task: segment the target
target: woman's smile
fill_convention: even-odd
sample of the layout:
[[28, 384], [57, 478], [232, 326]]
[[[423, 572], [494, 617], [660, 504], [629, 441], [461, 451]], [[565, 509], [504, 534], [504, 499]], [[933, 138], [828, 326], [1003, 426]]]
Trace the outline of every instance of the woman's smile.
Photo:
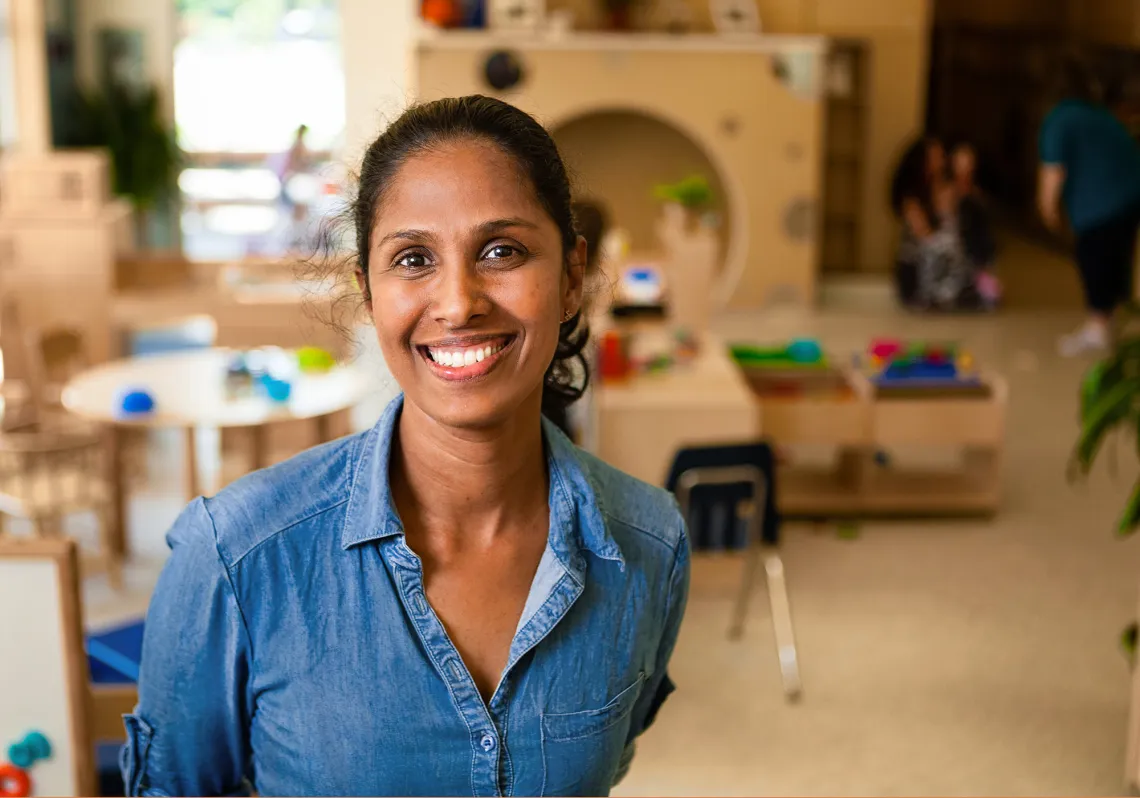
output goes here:
[[431, 372], [444, 381], [470, 381], [486, 376], [501, 362], [516, 340], [517, 336], [509, 334], [488, 336], [451, 337], [445, 340], [415, 346], [416, 350], [428, 365]]

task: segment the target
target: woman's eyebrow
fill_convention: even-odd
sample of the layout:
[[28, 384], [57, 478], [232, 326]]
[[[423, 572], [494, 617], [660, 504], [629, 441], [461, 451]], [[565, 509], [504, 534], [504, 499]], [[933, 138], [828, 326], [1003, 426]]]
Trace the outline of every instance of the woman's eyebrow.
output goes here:
[[535, 223], [519, 217], [513, 217], [488, 221], [481, 224], [475, 228], [475, 232], [484, 235], [488, 235], [508, 228], [519, 227], [530, 229], [538, 229], [539, 225]]
[[431, 240], [433, 237], [429, 231], [417, 229], [406, 229], [393, 231], [383, 236], [376, 246], [381, 246], [391, 241], [398, 240], [416, 242], [423, 242]]

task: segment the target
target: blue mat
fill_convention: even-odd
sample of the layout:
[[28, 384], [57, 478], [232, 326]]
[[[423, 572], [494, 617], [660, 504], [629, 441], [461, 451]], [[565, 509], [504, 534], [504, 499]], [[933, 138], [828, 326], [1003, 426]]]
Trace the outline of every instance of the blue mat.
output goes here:
[[136, 621], [95, 634], [87, 636], [86, 643], [91, 680], [94, 684], [120, 684], [137, 682], [141, 658], [144, 621]]

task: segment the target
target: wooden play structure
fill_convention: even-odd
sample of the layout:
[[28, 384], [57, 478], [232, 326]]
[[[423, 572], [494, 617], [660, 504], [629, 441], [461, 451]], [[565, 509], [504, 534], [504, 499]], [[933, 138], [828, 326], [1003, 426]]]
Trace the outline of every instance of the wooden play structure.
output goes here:
[[[536, 115], [559, 139], [561, 129], [574, 130], [573, 146], [567, 148], [572, 170], [587, 177], [583, 191], [605, 198], [631, 195], [632, 201], [613, 202], [623, 226], [650, 231], [658, 208], [652, 197], [653, 184], [686, 176], [674, 172], [706, 164], [710, 181], [722, 191], [724, 248], [713, 294], [718, 303], [751, 308], [776, 300], [812, 304], [816, 291], [823, 127], [822, 74], [827, 43], [816, 37], [760, 36], [735, 40], [713, 35], [598, 34], [574, 33], [552, 38], [511, 36], [484, 32], [450, 32], [421, 39], [414, 56], [418, 98], [425, 100], [474, 93], [492, 93]], [[498, 91], [487, 82], [495, 54], [517, 66], [521, 78], [511, 87]], [[594, 157], [604, 159], [602, 168], [589, 166]]]

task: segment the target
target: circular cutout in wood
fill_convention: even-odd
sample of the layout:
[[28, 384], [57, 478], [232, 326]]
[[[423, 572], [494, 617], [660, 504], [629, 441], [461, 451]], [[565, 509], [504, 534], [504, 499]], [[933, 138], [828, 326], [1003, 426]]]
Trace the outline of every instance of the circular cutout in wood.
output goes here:
[[514, 53], [507, 51], [498, 51], [488, 56], [484, 66], [484, 76], [488, 85], [496, 91], [506, 91], [518, 87], [523, 81], [525, 74], [522, 64]]

